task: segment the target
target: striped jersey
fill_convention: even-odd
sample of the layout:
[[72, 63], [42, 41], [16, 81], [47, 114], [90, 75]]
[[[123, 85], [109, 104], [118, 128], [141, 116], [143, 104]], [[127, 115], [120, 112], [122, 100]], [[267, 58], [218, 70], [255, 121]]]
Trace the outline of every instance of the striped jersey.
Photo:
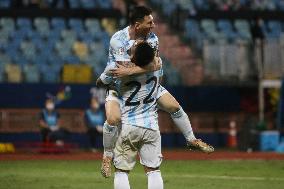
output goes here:
[[[108, 70], [115, 68], [116, 68], [116, 62], [121, 61], [130, 61], [130, 56], [129, 52], [131, 48], [135, 41], [130, 39], [129, 30], [129, 26], [115, 33], [112, 37], [110, 41], [109, 52], [107, 65], [104, 71], [100, 76], [100, 80], [101, 79], [103, 83], [108, 84], [113, 81], [114, 81], [115, 78], [108, 74]], [[146, 40], [158, 53], [159, 46], [158, 37], [152, 32], [150, 33], [149, 33], [146, 39]], [[162, 67], [159, 72], [161, 77], [163, 74]]]
[[123, 78], [119, 84], [118, 91], [119, 97], [121, 101], [120, 105], [121, 111], [121, 117], [122, 125], [128, 125], [132, 126], [141, 127], [154, 130], [159, 130], [158, 123], [157, 104], [157, 100], [156, 98], [158, 90], [159, 85], [160, 75], [159, 71], [154, 71], [156, 72], [152, 72], [145, 74], [141, 74], [127, 77]]

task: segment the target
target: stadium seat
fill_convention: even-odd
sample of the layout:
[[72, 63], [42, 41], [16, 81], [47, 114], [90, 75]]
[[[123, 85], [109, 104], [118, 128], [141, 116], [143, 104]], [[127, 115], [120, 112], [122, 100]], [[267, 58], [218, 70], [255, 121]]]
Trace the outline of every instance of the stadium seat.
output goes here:
[[92, 9], [96, 7], [96, 1], [82, 0], [80, 0], [81, 6], [82, 8], [87, 9]]
[[282, 32], [282, 29], [281, 22], [272, 20], [270, 22], [269, 20], [267, 24], [268, 30], [267, 34], [266, 32], [266, 37], [271, 38], [279, 38]]
[[85, 25], [88, 31], [92, 33], [100, 32], [101, 31], [100, 24], [99, 20], [92, 18], [87, 18], [85, 21]]
[[74, 43], [77, 39], [77, 35], [75, 31], [71, 30], [62, 30], [61, 35], [62, 38], [64, 43], [70, 47], [72, 47]]
[[187, 19], [185, 23], [185, 27], [186, 37], [190, 38], [191, 39], [192, 39], [197, 35], [200, 33], [199, 24], [196, 20], [191, 19]]
[[52, 28], [55, 30], [62, 30], [66, 28], [65, 20], [62, 18], [52, 18], [51, 20], [51, 24], [50, 22]]
[[96, 1], [97, 3], [99, 8], [110, 9], [112, 6], [112, 2], [109, 0], [98, 0]]
[[83, 23], [82, 19], [81, 19], [72, 18], [68, 20], [69, 28], [77, 32], [78, 33], [80, 33], [84, 31]]
[[9, 39], [9, 32], [4, 30], [0, 30], [0, 49], [2, 49], [8, 45]]
[[15, 29], [15, 23], [13, 19], [11, 18], [6, 17], [2, 17], [1, 19], [0, 17], [0, 23], [2, 30], [4, 30], [10, 32], [14, 31]]
[[48, 36], [50, 32], [50, 28], [48, 19], [44, 18], [35, 18], [34, 23], [34, 25], [36, 29], [42, 37], [46, 37]]
[[61, 41], [57, 41], [59, 42], [56, 42], [55, 47], [56, 52], [58, 53], [59, 57], [63, 58], [68, 56], [71, 55], [71, 46], [73, 45], [70, 45]]
[[251, 35], [249, 23], [245, 20], [236, 20], [234, 24], [237, 31], [240, 37], [241, 38], [245, 40], [249, 40], [251, 39]]
[[216, 25], [214, 21], [215, 20], [207, 19], [203, 19], [205, 20], [201, 20], [201, 27], [204, 32], [205, 36], [209, 38], [210, 39], [217, 39], [219, 37], [219, 33], [217, 32]]
[[80, 8], [80, 2], [77, 0], [69, 0], [71, 10], [72, 9], [76, 9]]
[[14, 56], [12, 57], [11, 57], [13, 62], [17, 64], [18, 64], [22, 69], [23, 65], [28, 64], [29, 60], [20, 52], [18, 52], [16, 51]]
[[22, 82], [22, 74], [20, 66], [16, 64], [12, 63], [7, 63], [5, 66], [5, 72], [7, 76], [7, 82], [15, 83], [19, 83]]
[[62, 73], [62, 81], [65, 83], [89, 83], [91, 82], [93, 77], [92, 76], [92, 70], [90, 66], [88, 65], [81, 64], [79, 65], [73, 65], [67, 64], [65, 65], [64, 65]]
[[24, 56], [29, 60], [30, 60], [30, 61], [35, 59], [36, 55], [37, 54], [35, 45], [30, 41], [23, 41], [20, 46], [20, 48]]
[[11, 58], [5, 54], [1, 53], [0, 54], [0, 69], [3, 74], [4, 74], [5, 68], [5, 66], [6, 64], [11, 62]]
[[73, 50], [76, 56], [80, 58], [80, 60], [85, 60], [88, 54], [88, 48], [87, 44], [83, 43], [85, 42], [76, 41], [73, 45]]
[[86, 32], [80, 32], [78, 35], [78, 39], [83, 42], [87, 44], [88, 45], [89, 45], [94, 42], [94, 39], [90, 33], [85, 31]]
[[61, 65], [58, 65], [50, 63], [48, 64], [41, 64], [40, 67], [40, 72], [42, 77], [42, 81], [45, 83], [55, 83], [60, 81], [60, 76], [59, 74], [61, 69]]
[[20, 28], [32, 28], [32, 23], [31, 19], [27, 18], [21, 18], [21, 17], [17, 19], [16, 24], [17, 22], [17, 27]]
[[38, 83], [40, 80], [40, 76], [39, 69], [37, 64], [33, 64], [29, 63], [23, 66], [23, 70], [24, 78], [25, 82], [32, 83]]

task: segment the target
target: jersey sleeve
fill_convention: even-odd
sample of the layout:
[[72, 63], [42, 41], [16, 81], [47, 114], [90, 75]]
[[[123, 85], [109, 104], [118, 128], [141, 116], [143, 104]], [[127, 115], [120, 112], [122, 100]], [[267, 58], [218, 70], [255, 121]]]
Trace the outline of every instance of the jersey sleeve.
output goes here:
[[159, 57], [162, 65], [161, 66], [160, 70], [159, 71], [159, 77], [162, 77], [163, 75], [163, 68], [162, 59], [158, 56], [160, 56], [159, 53], [159, 43], [158, 38], [154, 33], [150, 33], [149, 35], [149, 39], [148, 37], [147, 41], [154, 49], [157, 57]]
[[163, 72], [163, 63], [161, 58], [159, 57], [161, 63], [161, 67], [159, 71], [159, 77], [162, 77], [164, 73]]
[[114, 60], [115, 61], [130, 61], [130, 58], [128, 54], [127, 55], [127, 50], [128, 50], [124, 44], [123, 43], [123, 42], [118, 39], [114, 37], [110, 40], [110, 49], [112, 56], [113, 54]]
[[107, 65], [104, 71], [100, 76], [101, 77], [99, 77], [104, 84], [111, 84], [109, 83], [114, 82], [115, 78], [109, 73], [110, 69], [112, 69], [116, 68], [116, 63], [112, 61], [110, 61]]

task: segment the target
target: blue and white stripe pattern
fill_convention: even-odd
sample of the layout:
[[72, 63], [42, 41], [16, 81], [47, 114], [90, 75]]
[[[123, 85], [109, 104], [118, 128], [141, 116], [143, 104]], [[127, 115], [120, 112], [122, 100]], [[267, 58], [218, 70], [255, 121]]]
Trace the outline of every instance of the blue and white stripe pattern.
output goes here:
[[[131, 40], [129, 34], [129, 26], [115, 33], [112, 37], [110, 41], [109, 52], [109, 56], [106, 68], [105, 68], [104, 72], [100, 75], [100, 79], [101, 79], [103, 83], [108, 84], [114, 81], [114, 78], [109, 74], [108, 73], [109, 70], [115, 68], [116, 66], [116, 62], [121, 61], [130, 61], [130, 56], [127, 51], [129, 50], [135, 41], [136, 40]], [[152, 31], [147, 37], [147, 42], [158, 52], [159, 49], [159, 45], [158, 38]], [[163, 73], [162, 67], [160, 71], [160, 77], [161, 75], [162, 77]]]
[[[130, 61], [130, 56], [127, 51], [130, 49], [134, 42], [134, 40], [130, 40], [129, 31], [129, 27], [127, 27], [115, 33], [112, 37], [110, 43], [109, 54], [109, 58], [106, 69], [102, 75], [101, 73], [100, 79], [106, 84], [114, 82], [118, 85], [119, 92], [121, 103], [121, 113], [122, 125], [129, 125], [134, 126], [141, 127], [154, 130], [159, 130], [158, 125], [157, 103], [156, 101], [159, 83], [159, 79], [163, 74], [162, 69], [154, 72], [127, 77], [118, 80], [107, 74], [108, 70], [116, 67], [116, 61]], [[158, 44], [159, 46], [158, 37], [153, 33], [149, 33], [146, 40], [156, 51], [158, 54]], [[127, 105], [127, 101], [128, 99], [132, 104], [133, 102], [137, 105]], [[130, 82], [132, 85], [125, 85]], [[137, 87], [139, 89], [136, 94]], [[133, 97], [133, 92], [135, 94]]]

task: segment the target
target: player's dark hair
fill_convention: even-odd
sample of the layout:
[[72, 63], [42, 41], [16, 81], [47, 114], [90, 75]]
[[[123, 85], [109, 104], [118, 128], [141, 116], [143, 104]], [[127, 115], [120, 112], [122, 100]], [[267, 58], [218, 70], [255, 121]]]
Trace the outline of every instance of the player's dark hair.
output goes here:
[[129, 20], [131, 25], [133, 25], [137, 22], [139, 22], [143, 20], [145, 16], [149, 16], [152, 12], [153, 11], [149, 8], [144, 6], [136, 6], [130, 11]]
[[134, 54], [134, 62], [137, 66], [142, 67], [147, 65], [153, 61], [155, 54], [155, 52], [153, 48], [145, 41], [141, 42], [142, 43], [137, 44]]

